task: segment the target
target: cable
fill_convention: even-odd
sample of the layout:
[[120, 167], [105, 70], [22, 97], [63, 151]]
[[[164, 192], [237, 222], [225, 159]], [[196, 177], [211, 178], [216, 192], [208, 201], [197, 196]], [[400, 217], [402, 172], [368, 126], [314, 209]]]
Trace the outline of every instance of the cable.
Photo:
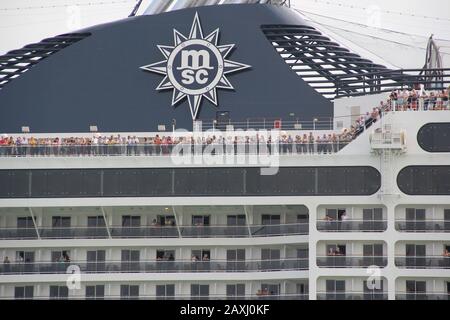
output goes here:
[[135, 2], [135, 0], [112, 0], [110, 1], [93, 2], [85, 3], [75, 3], [60, 5], [37, 6], [21, 7], [0, 8], [0, 11], [6, 11], [25, 10], [41, 9], [54, 8], [61, 8], [73, 6], [87, 6], [108, 5], [113, 4], [128, 3]]
[[[334, 20], [340, 21], [348, 23], [353, 24], [367, 28], [370, 28], [385, 31], [389, 33], [395, 33], [410, 36], [429, 38], [426, 36], [415, 34], [402, 32], [390, 29], [370, 26], [356, 22], [346, 20], [333, 17], [315, 13], [303, 10], [298, 9], [294, 9], [305, 14], [309, 14]], [[446, 39], [434, 38], [434, 40], [450, 42], [450, 40]]]
[[[366, 48], [361, 48], [362, 47], [356, 44], [358, 47], [366, 51], [375, 56], [383, 62], [381, 64], [385, 66], [389, 65], [392, 67], [399, 69], [402, 69], [399, 66], [387, 60], [386, 59], [386, 58], [381, 56], [375, 52]], [[350, 48], [352, 47], [348, 47], [346, 48], [351, 50], [349, 51], [356, 51]], [[378, 63], [375, 61], [372, 60], [374, 59], [371, 59], [373, 63]], [[334, 31], [328, 30], [328, 32], [332, 32]], [[363, 57], [364, 59], [364, 55], [360, 55]], [[338, 35], [340, 34], [335, 33]], [[356, 43], [351, 42], [354, 44]], [[340, 37], [342, 37], [341, 35]]]
[[[347, 32], [356, 34], [371, 38], [380, 40], [388, 42], [395, 43], [395, 44], [409, 47], [417, 49], [426, 50], [426, 48], [424, 47], [412, 46], [414, 45], [407, 44], [400, 42], [379, 37], [366, 34], [346, 29], [322, 23], [320, 23], [312, 19], [309, 21], [312, 21], [317, 24], [320, 25], [328, 27], [332, 29], [336, 29], [341, 30]], [[441, 52], [441, 54], [450, 55], [450, 53], [445, 52]], [[302, 12], [299, 10], [298, 10], [298, 11]]]
[[[385, 57], [383, 57], [378, 54], [367, 48], [364, 48], [364, 50], [375, 56], [382, 61], [383, 65], [387, 65], [388, 64], [392, 67], [399, 69], [400, 69], [400, 67], [393, 63], [386, 60]], [[311, 18], [307, 16], [301, 12], [297, 9], [293, 9], [297, 11], [301, 14], [301, 15], [305, 17], [307, 21], [309, 21], [316, 25], [318, 25], [320, 27], [318, 28], [319, 30], [321, 25], [319, 24], [321, 23], [316, 22]], [[328, 34], [331, 32], [332, 33], [336, 33], [328, 29], [325, 30], [327, 31], [323, 33]], [[353, 51], [350, 46], [346, 48], [350, 50], [351, 51]], [[343, 37], [337, 33], [336, 34], [340, 37]], [[351, 42], [355, 45], [353, 42], [347, 39], [347, 40]], [[356, 44], [359, 48], [360, 46]], [[341, 41], [337, 41], [338, 43]]]
[[[0, 25], [0, 29], [4, 29], [11, 28], [27, 26], [32, 25], [37, 25], [41, 24], [54, 23], [68, 20], [65, 16], [64, 18], [51, 19], [38, 21], [34, 21], [21, 23], [13, 25]], [[101, 13], [97, 12], [85, 13], [82, 15], [82, 19], [84, 16], [84, 18], [89, 17], [93, 15], [97, 17], [102, 16], [106, 14], [113, 14], [125, 11], [121, 8], [117, 8], [115, 9], [109, 9], [101, 12]]]
[[[390, 14], [395, 14], [403, 16], [409, 16], [419, 18], [421, 18], [439, 20], [450, 21], [450, 19], [448, 18], [443, 18], [432, 16], [421, 15], [405, 13], [396, 11], [384, 10], [379, 9], [381, 10], [378, 11]], [[352, 5], [346, 5], [346, 4], [329, 1], [309, 0], [303, 0], [305, 1], [309, 1], [319, 3], [347, 8], [354, 9], [358, 9], [366, 11], [368, 8]]]
[[[393, 43], [399, 45], [422, 50], [426, 50], [426, 47], [412, 46], [414, 45], [407, 44], [400, 42], [383, 38], [365, 34], [350, 30], [332, 26], [330, 25], [318, 23], [319, 25], [323, 25], [331, 28], [334, 29], [342, 30], [342, 31], [356, 34], [367, 37], [384, 41]], [[450, 55], [450, 53], [444, 52], [441, 51], [441, 54]]]
[[[2, 18], [7, 18], [22, 17], [20, 18], [36, 17], [54, 15], [60, 15], [61, 11], [53, 13], [52, 10], [60, 10], [63, 8], [54, 8], [56, 9], [40, 10], [18, 11], [4, 12], [0, 12], [0, 24], [2, 24]], [[121, 3], [123, 4], [118, 4], [102, 7], [93, 7], [95, 6], [88, 7], [78, 8], [84, 12], [92, 12], [90, 11], [99, 12], [104, 12], [110, 10], [123, 10], [126, 12], [132, 8], [133, 4], [131, 3]], [[69, 6], [65, 8], [71, 8]]]

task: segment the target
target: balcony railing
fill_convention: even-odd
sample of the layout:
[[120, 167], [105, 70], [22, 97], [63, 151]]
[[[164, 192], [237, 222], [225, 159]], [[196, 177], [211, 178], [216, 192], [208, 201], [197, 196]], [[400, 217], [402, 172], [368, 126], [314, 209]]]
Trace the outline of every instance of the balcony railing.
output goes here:
[[348, 256], [343, 255], [339, 256], [325, 256], [317, 257], [317, 267], [340, 268], [364, 268], [369, 266], [374, 265], [381, 267], [385, 267], [387, 264], [387, 257], [383, 256]]
[[[273, 236], [306, 235], [309, 233], [309, 223], [294, 223], [292, 224], [268, 225], [251, 225], [233, 226], [223, 225], [201, 226], [168, 226], [144, 226], [132, 227], [114, 226], [110, 227], [111, 238], [176, 238], [180, 237], [191, 238], [212, 238], [223, 237], [227, 238], [246, 237], [264, 237]], [[39, 236], [43, 239], [64, 239], [87, 238], [109, 238], [107, 227], [38, 227]], [[0, 228], [0, 239], [36, 239], [38, 238], [35, 228]]]
[[423, 269], [450, 269], [450, 257], [442, 256], [396, 256], [395, 259], [395, 265], [400, 268]]
[[450, 220], [432, 220], [422, 221], [412, 220], [414, 221], [408, 220], [397, 220], [395, 224], [398, 231], [403, 232], [450, 232]]
[[171, 144], [142, 144], [128, 145], [124, 144], [104, 145], [40, 145], [0, 146], [0, 157], [68, 157], [93, 156], [153, 156], [192, 155], [196, 154], [211, 155], [252, 155], [261, 154], [265, 155], [326, 154], [336, 153], [342, 149], [352, 141], [349, 140], [341, 140], [339, 141], [303, 143], [297, 142], [273, 142], [268, 144], [264, 143], [237, 143], [225, 144], [221, 143], [211, 144], [193, 144], [189, 143]]
[[450, 300], [450, 293], [446, 293], [426, 292], [397, 292], [396, 295], [396, 299], [399, 300]]
[[333, 118], [329, 117], [312, 118], [311, 120], [301, 120], [298, 118], [289, 117], [291, 118], [283, 117], [285, 118], [257, 118], [235, 119], [229, 119], [226, 121], [222, 121], [218, 122], [217, 119], [203, 119], [200, 121], [196, 120], [196, 124], [201, 123], [201, 129], [210, 131], [218, 129], [224, 131], [228, 128], [235, 130], [270, 130], [274, 129], [285, 130], [307, 130], [311, 131], [320, 130], [333, 130]]
[[116, 226], [112, 226], [110, 230], [111, 230], [111, 237], [116, 238], [178, 238], [179, 236], [178, 229], [174, 226], [167, 226], [169, 227], [161, 226], [146, 226], [130, 227]]
[[[308, 223], [296, 223], [294, 224], [268, 225], [252, 225], [230, 226], [225, 225], [199, 226], [180, 226], [179, 228], [181, 237], [190, 238], [194, 238], [203, 237], [207, 238], [212, 237], [257, 237], [272, 236], [295, 235], [303, 235], [308, 234], [309, 230]], [[138, 238], [147, 237], [179, 237], [178, 232], [176, 227], [113, 227], [111, 231], [112, 237], [123, 238], [127, 238], [134, 237]]]
[[38, 227], [39, 234], [42, 238], [46, 239], [61, 238], [107, 238], [108, 236], [107, 227], [72, 227], [68, 228], [60, 227], [62, 228], [54, 227]]
[[317, 292], [317, 300], [388, 300], [388, 294], [384, 292], [373, 291], [367, 292], [347, 292], [344, 291], [340, 292]]
[[38, 296], [27, 298], [0, 297], [0, 300], [10, 300], [14, 299], [21, 300], [308, 300], [310, 296], [306, 293], [302, 294], [292, 294], [270, 295], [259, 295], [255, 294], [249, 295], [239, 295], [229, 296], [221, 294], [207, 295], [201, 296], [181, 295], [177, 294], [172, 296], [168, 295], [164, 296], [149, 295], [129, 296], [110, 295], [99, 297], [88, 297], [80, 295], [71, 295], [67, 297], [60, 297]]
[[387, 220], [346, 220], [344, 221], [317, 221], [317, 230], [325, 232], [381, 232], [386, 230], [387, 226]]
[[124, 261], [86, 262], [87, 261], [61, 262], [38, 262], [4, 263], [0, 264], [0, 274], [65, 274], [69, 266], [79, 266], [81, 273], [180, 273], [185, 272], [189, 273], [194, 272], [259, 272], [274, 271], [297, 270], [308, 270], [308, 258], [301, 259], [258, 260], [236, 261], [218, 260], [204, 261]]
[[37, 239], [37, 235], [36, 230], [35, 228], [0, 228], [0, 239]]

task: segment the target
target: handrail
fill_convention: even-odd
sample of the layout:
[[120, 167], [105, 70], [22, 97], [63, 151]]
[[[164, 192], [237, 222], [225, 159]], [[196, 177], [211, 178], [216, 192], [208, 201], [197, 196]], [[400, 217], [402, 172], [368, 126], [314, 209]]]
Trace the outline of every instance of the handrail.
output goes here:
[[[227, 238], [242, 238], [249, 237], [248, 228], [250, 228], [251, 236], [256, 237], [268, 237], [294, 235], [307, 235], [309, 231], [309, 223], [303, 223], [280, 224], [274, 225], [257, 225], [247, 224], [240, 226], [224, 226], [220, 225], [206, 226], [180, 226], [181, 236], [178, 232], [176, 226], [110, 226], [111, 238], [150, 238], [154, 237], [161, 238], [213, 238], [218, 238], [222, 237]], [[83, 227], [85, 226], [63, 227], [47, 227], [37, 226], [42, 239], [56, 238], [63, 238], [67, 239], [76, 238], [108, 238], [107, 226]], [[0, 239], [25, 239], [38, 237], [34, 228], [27, 228], [7, 227], [5, 228], [0, 228]]]
[[402, 299], [411, 300], [450, 300], [450, 293], [446, 292], [413, 292], [401, 291], [397, 291], [396, 294], [396, 300], [404, 300]]
[[431, 292], [427, 291], [423, 292], [416, 292], [400, 291], [396, 291], [396, 294], [400, 294], [415, 295], [446, 295], [450, 296], [450, 292]]
[[427, 218], [424, 220], [414, 220], [400, 219], [396, 219], [395, 222], [415, 223], [419, 223], [434, 222], [438, 222], [449, 223], [450, 225], [450, 220], [440, 219], [431, 219]]
[[382, 256], [374, 255], [367, 256], [361, 255], [356, 255], [342, 254], [340, 255], [320, 255], [316, 256], [317, 259], [324, 258], [344, 257], [347, 258], [387, 258], [387, 255], [380, 255]]
[[69, 261], [41, 262], [24, 262], [6, 263], [0, 264], [0, 275], [30, 274], [66, 274], [69, 267], [77, 266], [81, 273], [184, 273], [210, 273], [237, 272], [269, 272], [293, 270], [308, 270], [309, 261], [308, 258], [288, 258], [286, 259], [256, 260], [232, 260], [234, 261], [220, 259], [186, 260], [162, 260], [138, 261], [97, 261], [93, 262], [85, 261]]
[[[130, 261], [116, 260], [94, 261], [82, 260], [58, 261], [35, 261], [31, 262], [17, 261], [9, 263], [11, 265], [22, 265], [27, 264], [27, 265], [50, 264], [65, 264], [69, 265], [84, 264], [96, 264], [121, 263], [125, 264], [142, 263], [160, 263], [164, 264], [180, 262], [178, 263], [231, 263], [243, 263], [272, 262], [308, 261], [309, 258], [291, 258], [269, 259], [256, 259], [234, 260], [221, 259], [199, 260], [184, 259], [168, 260], [159, 260], [155, 259], [147, 260]], [[8, 263], [1, 263], [0, 262], [0, 266], [8, 265]]]
[[144, 144], [126, 145], [122, 144], [108, 145], [40, 145], [0, 146], [0, 157], [64, 157], [87, 156], [161, 156], [165, 157], [175, 155], [196, 155], [204, 152], [208, 155], [255, 155], [260, 154], [277, 155], [337, 153], [352, 141], [350, 139], [338, 139], [335, 141], [328, 141], [323, 143], [315, 141], [311, 143], [307, 142], [298, 142], [294, 141], [286, 142], [273, 142], [225, 144], [221, 143], [204, 144], [200, 144], [201, 150], [192, 150], [198, 145], [189, 143], [167, 144]]
[[355, 219], [337, 220], [325, 220], [325, 216], [324, 218], [315, 220], [318, 222], [354, 222], [367, 222], [371, 223], [376, 222], [387, 222], [387, 220], [385, 219], [372, 220], [362, 219]]
[[450, 258], [450, 256], [446, 256], [442, 254], [440, 255], [427, 255], [421, 256], [403, 255], [397, 255], [396, 253], [395, 258], [432, 258], [430, 259], [439, 258]]
[[384, 232], [387, 228], [387, 220], [362, 220], [358, 219], [336, 220], [327, 220], [324, 218], [316, 221], [316, 226], [318, 231], [325, 232], [355, 232], [360, 231], [379, 232]]
[[379, 267], [385, 267], [387, 264], [387, 256], [371, 256], [349, 255], [342, 255], [316, 256], [316, 263], [319, 268], [366, 268], [373, 265], [377, 265]]
[[381, 292], [377, 290], [365, 291], [349, 291], [345, 290], [347, 291], [319, 291], [315, 292], [318, 294], [325, 295], [334, 295], [336, 294], [353, 295], [372, 294], [387, 295], [387, 292], [385, 291], [381, 291]]
[[435, 220], [428, 219], [426, 220], [395, 220], [395, 228], [400, 232], [450, 232], [450, 220], [433, 219]]
[[[275, 224], [255, 224], [233, 225], [220, 224], [210, 225], [179, 225], [179, 227], [183, 228], [202, 228], [206, 227], [211, 228], [247, 228], [247, 226], [254, 227], [270, 227], [289, 226], [306, 225], [310, 224], [307, 222], [299, 222], [295, 223]], [[75, 229], [102, 229], [107, 227], [105, 226], [71, 226], [67, 227], [49, 226], [39, 226], [38, 224], [37, 229], [56, 229], [61, 230], [68, 229], [66, 230]], [[157, 229], [166, 228], [171, 229], [175, 228], [175, 225], [166, 226], [164, 225], [146, 225], [134, 226], [112, 225], [108, 225], [109, 227], [114, 228], [138, 229], [147, 228], [153, 228]], [[0, 227], [0, 230], [34, 230], [34, 227], [30, 227], [22, 228], [13, 226], [15, 227]]]
[[445, 255], [437, 256], [433, 255], [415, 256], [410, 256], [402, 255], [404, 256], [395, 255], [395, 264], [398, 268], [415, 269], [450, 269], [450, 256]]
[[[228, 296], [224, 294], [212, 294], [199, 296], [195, 296], [188, 294], [179, 294], [163, 296], [151, 295], [126, 296], [114, 295], [107, 295], [100, 297], [89, 297], [78, 295], [70, 295], [67, 297], [34, 296], [29, 298], [21, 298], [25, 300], [60, 300], [64, 299], [99, 300], [107, 299], [116, 300], [124, 299], [137, 300], [169, 300], [173, 299], [182, 300], [209, 299], [216, 300], [252, 300], [256, 299], [261, 300], [267, 300], [278, 299], [282, 300], [286, 299], [305, 300], [309, 298], [309, 293], [299, 294], [295, 293], [289, 294], [290, 293], [274, 295], [276, 294], [259, 295], [255, 293], [255, 294], [236, 295]], [[1, 296], [0, 300], [18, 299], [19, 298]]]
[[386, 291], [374, 290], [369, 290], [367, 291], [320, 291], [316, 292], [317, 299], [322, 300], [361, 300], [365, 299], [374, 300], [388, 300], [388, 294]]

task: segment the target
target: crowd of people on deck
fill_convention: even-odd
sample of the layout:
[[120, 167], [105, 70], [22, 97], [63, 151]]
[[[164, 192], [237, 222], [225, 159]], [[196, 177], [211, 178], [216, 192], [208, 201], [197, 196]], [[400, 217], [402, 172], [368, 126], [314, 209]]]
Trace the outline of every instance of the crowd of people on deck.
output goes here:
[[359, 116], [355, 123], [348, 128], [344, 128], [340, 133], [326, 133], [320, 134], [316, 131], [297, 135], [281, 132], [279, 136], [275, 137], [256, 134], [251, 136], [225, 136], [212, 134], [206, 137], [194, 137], [190, 135], [182, 137], [175, 137], [171, 134], [165, 135], [156, 134], [150, 137], [122, 136], [120, 134], [107, 136], [95, 133], [92, 137], [71, 137], [65, 138], [55, 137], [39, 138], [35, 137], [19, 136], [14, 137], [5, 135], [0, 136], [0, 156], [86, 156], [109, 155], [170, 155], [176, 146], [179, 153], [191, 152], [196, 153], [208, 147], [211, 154], [241, 154], [264, 153], [272, 154], [276, 152], [283, 154], [336, 153], [382, 117], [386, 113], [391, 111], [428, 110], [450, 110], [450, 88], [440, 91], [410, 90], [396, 90], [391, 92], [386, 101], [381, 101], [379, 106], [375, 107], [371, 111]]
[[410, 90], [395, 90], [390, 93], [387, 106], [389, 110], [402, 111], [407, 111], [414, 110], [412, 111], [442, 110], [450, 110], [450, 106], [449, 102], [450, 98], [450, 86], [445, 90], [434, 91], [418, 90], [414, 89]]
[[346, 129], [340, 134], [333, 133], [314, 135], [312, 131], [308, 134], [296, 135], [284, 134], [274, 139], [270, 136], [266, 137], [261, 135], [228, 137], [212, 135], [195, 139], [191, 136], [181, 137], [161, 136], [157, 134], [153, 137], [138, 137], [134, 136], [122, 137], [120, 134], [108, 137], [104, 136], [69, 138], [0, 137], [0, 156], [85, 156], [108, 155], [170, 155], [178, 145], [177, 151], [181, 153], [189, 151], [193, 153], [200, 151], [209, 151], [213, 154], [241, 154], [264, 153], [274, 154], [277, 150], [280, 154], [323, 153], [333, 153], [338, 151], [353, 139], [352, 133]]

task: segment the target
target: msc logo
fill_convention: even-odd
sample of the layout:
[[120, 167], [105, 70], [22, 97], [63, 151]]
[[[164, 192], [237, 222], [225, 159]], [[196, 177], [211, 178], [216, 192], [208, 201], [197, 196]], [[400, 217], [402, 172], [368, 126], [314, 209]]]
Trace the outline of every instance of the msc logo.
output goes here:
[[235, 44], [222, 45], [218, 46], [219, 28], [208, 35], [204, 37], [198, 14], [196, 13], [188, 38], [174, 29], [174, 46], [157, 45], [159, 49], [164, 56], [165, 60], [141, 67], [144, 70], [164, 75], [165, 77], [155, 90], [173, 90], [172, 99], [172, 107], [186, 97], [190, 107], [192, 118], [196, 119], [203, 96], [217, 106], [217, 94], [216, 89], [234, 89], [226, 77], [227, 74], [239, 71], [251, 67], [248, 65], [224, 59], [229, 55]]
[[208, 70], [213, 70], [214, 68], [210, 66], [210, 53], [206, 50], [181, 50], [181, 67], [177, 67], [178, 70], [181, 70], [182, 80], [183, 83], [189, 85], [195, 82], [199, 84], [204, 84], [208, 82]]
[[219, 49], [206, 40], [202, 39], [191, 39], [184, 42], [173, 50], [168, 59], [167, 66], [167, 76], [173, 87], [188, 95], [201, 95], [206, 94], [218, 85], [223, 76], [223, 70], [224, 60]]

